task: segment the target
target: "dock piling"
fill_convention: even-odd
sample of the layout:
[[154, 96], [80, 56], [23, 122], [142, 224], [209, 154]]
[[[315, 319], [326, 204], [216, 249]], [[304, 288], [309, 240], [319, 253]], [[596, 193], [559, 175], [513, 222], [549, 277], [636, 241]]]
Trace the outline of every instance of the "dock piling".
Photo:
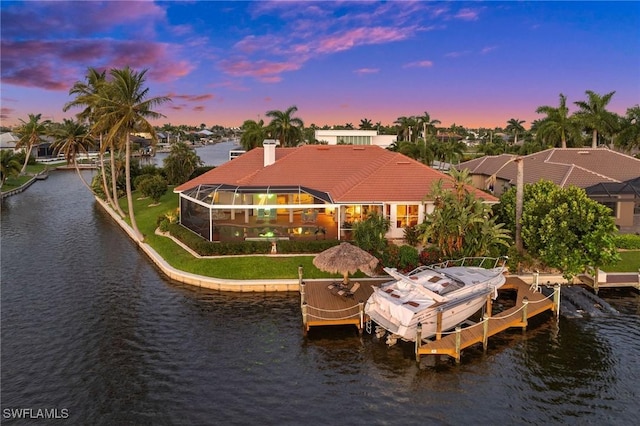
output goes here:
[[455, 329], [455, 351], [456, 357], [455, 355], [456, 363], [460, 365], [461, 357], [461, 332], [462, 328], [458, 325]]
[[528, 297], [525, 296], [523, 299], [522, 319], [523, 329], [527, 329], [526, 328], [528, 324], [528, 318], [527, 314], [529, 299], [528, 301]]
[[482, 342], [483, 346], [483, 350], [486, 352], [488, 345], [489, 318], [490, 318], [488, 314], [486, 312], [483, 317], [483, 340]]
[[422, 339], [421, 335], [422, 331], [422, 325], [419, 321], [416, 328], [416, 333], [415, 350], [416, 362], [420, 363], [420, 358], [419, 349], [421, 345]]
[[553, 304], [553, 309], [556, 314], [556, 317], [559, 318], [560, 310], [560, 290], [561, 286], [557, 283], [554, 285]]
[[306, 302], [304, 302], [301, 307], [303, 320], [303, 333], [306, 337], [308, 330], [308, 306]]

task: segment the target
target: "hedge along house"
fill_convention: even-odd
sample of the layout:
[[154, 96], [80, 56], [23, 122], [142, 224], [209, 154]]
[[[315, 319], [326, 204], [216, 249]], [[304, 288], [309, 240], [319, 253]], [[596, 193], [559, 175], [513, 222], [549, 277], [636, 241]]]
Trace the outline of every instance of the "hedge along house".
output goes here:
[[[349, 239], [353, 224], [363, 220], [372, 212], [382, 215], [390, 220], [391, 226], [386, 236], [390, 239], [401, 239], [404, 235], [404, 227], [419, 224], [434, 207], [433, 202], [426, 199], [434, 181], [445, 180], [445, 188], [452, 186], [450, 177], [403, 155], [374, 146], [336, 145], [307, 145], [295, 148], [276, 148], [276, 141], [265, 139], [263, 148], [257, 148], [175, 188], [180, 195], [180, 223], [210, 241], [225, 241], [295, 239]], [[496, 198], [469, 185], [468, 190], [487, 202], [496, 203]]]

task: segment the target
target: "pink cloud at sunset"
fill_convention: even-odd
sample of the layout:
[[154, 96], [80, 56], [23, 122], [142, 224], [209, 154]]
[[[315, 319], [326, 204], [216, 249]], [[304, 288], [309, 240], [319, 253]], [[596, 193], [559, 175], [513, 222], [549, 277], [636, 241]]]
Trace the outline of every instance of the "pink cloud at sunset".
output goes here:
[[429, 68], [433, 66], [433, 62], [428, 60], [420, 60], [422, 61], [417, 61], [409, 63], [408, 63], [402, 66], [405, 68], [410, 68], [414, 67], [425, 68]]
[[379, 71], [379, 69], [375, 68], [361, 68], [353, 71], [355, 72], [353, 73], [360, 74], [371, 74], [378, 73]]
[[103, 70], [128, 66], [146, 72], [150, 96], [170, 93], [174, 102], [162, 108], [167, 123], [238, 125], [271, 109], [285, 109], [295, 104], [304, 123], [329, 124], [357, 123], [364, 118], [389, 124], [400, 117], [426, 112], [446, 125], [453, 123], [468, 126], [503, 126], [511, 117], [525, 120], [528, 125], [538, 118], [536, 107], [556, 104], [560, 92], [567, 95], [569, 105], [584, 98], [586, 89], [601, 93], [616, 92], [609, 107], [620, 115], [640, 101], [640, 29], [640, 11], [630, 2], [509, 2], [481, 3], [406, 1], [267, 2], [225, 1], [92, 1], [80, 2], [21, 1], [1, 3], [1, 44], [2, 122], [12, 126], [32, 112], [59, 119], [73, 114], [60, 111], [69, 99], [68, 90], [75, 82], [83, 80], [88, 66]]

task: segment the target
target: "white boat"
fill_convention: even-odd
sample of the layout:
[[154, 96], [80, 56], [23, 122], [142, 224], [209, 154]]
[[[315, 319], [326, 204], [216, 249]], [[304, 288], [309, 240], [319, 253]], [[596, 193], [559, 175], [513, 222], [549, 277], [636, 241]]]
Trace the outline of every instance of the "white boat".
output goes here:
[[421, 337], [426, 340], [440, 332], [452, 329], [476, 313], [486, 304], [488, 296], [497, 297], [497, 291], [506, 281], [504, 273], [507, 258], [483, 258], [465, 258], [417, 268], [406, 275], [400, 273], [394, 268], [383, 268], [394, 279], [378, 287], [374, 287], [374, 291], [366, 303], [364, 311], [376, 325], [376, 335], [380, 338], [387, 334], [387, 344], [391, 345], [396, 343], [398, 339], [415, 342], [418, 323], [421, 323]]

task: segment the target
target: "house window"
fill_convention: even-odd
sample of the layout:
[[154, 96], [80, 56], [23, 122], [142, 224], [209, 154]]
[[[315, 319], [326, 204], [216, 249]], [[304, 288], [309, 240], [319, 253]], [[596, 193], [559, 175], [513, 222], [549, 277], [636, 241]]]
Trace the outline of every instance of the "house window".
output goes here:
[[612, 210], [612, 216], [616, 218], [618, 217], [617, 212], [617, 207], [618, 203], [616, 202], [602, 202], [602, 204]]
[[353, 145], [371, 145], [371, 136], [354, 136], [351, 135], [347, 136], [339, 136], [337, 139], [339, 143]]
[[396, 228], [402, 228], [414, 226], [418, 224], [418, 217], [419, 205], [398, 205], [396, 208], [397, 215], [396, 220]]

